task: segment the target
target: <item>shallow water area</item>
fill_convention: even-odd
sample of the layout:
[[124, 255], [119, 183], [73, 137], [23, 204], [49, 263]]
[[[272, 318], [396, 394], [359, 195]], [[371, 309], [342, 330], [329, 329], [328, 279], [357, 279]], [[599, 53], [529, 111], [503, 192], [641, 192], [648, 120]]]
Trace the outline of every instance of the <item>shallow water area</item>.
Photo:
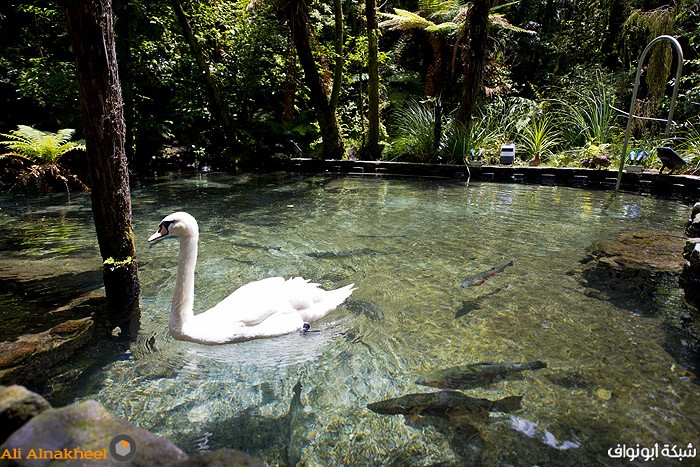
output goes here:
[[[551, 186], [316, 176], [207, 174], [192, 178], [163, 180], [135, 191], [132, 197], [141, 286], [141, 328], [137, 339], [123, 355], [89, 378], [98, 382], [95, 390], [76, 397], [96, 399], [112, 412], [175, 442], [189, 454], [226, 447], [241, 449], [274, 465], [436, 465], [630, 465], [608, 453], [618, 445], [650, 447], [663, 442], [685, 447], [696, 442], [700, 424], [700, 387], [686, 376], [688, 367], [680, 354], [669, 350], [669, 342], [682, 340], [671, 329], [684, 306], [673, 276], [648, 286], [655, 287], [655, 302], [625, 306], [584, 289], [577, 271], [590, 243], [614, 239], [621, 233], [645, 229], [681, 232], [690, 208], [681, 202], [653, 197]], [[218, 346], [207, 346], [174, 340], [168, 333], [168, 317], [176, 273], [178, 242], [167, 239], [150, 247], [145, 242], [164, 216], [180, 209], [195, 215], [200, 227], [199, 257], [195, 281], [195, 313], [207, 310], [242, 284], [272, 276], [302, 276], [330, 289], [352, 283], [357, 287], [350, 301], [311, 327], [318, 332]], [[521, 411], [472, 420], [426, 417], [416, 423], [400, 415], [379, 415], [365, 408], [369, 402], [438, 390], [414, 384], [417, 377], [434, 370], [474, 362], [518, 362], [539, 359], [547, 363], [547, 368], [525, 372], [523, 379], [462, 391], [468, 396], [492, 399], [523, 395]], [[94, 231], [79, 209], [63, 215], [77, 218], [69, 232], [46, 252], [25, 248], [25, 254], [78, 255], [87, 253], [60, 250], [72, 242], [94, 243]], [[459, 287], [465, 278], [512, 260], [514, 264], [475, 287]], [[29, 214], [3, 207], [2, 229]], [[301, 397], [293, 397], [296, 383], [301, 383]]]

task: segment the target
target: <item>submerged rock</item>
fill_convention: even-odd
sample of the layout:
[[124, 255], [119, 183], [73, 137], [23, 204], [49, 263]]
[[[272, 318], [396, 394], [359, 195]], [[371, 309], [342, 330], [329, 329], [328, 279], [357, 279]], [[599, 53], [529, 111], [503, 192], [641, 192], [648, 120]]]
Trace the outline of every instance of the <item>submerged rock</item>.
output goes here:
[[686, 301], [696, 310], [700, 310], [700, 201], [693, 206], [690, 219], [686, 225], [686, 234], [689, 238], [686, 241], [686, 245], [682, 255], [685, 261], [679, 281], [680, 287], [684, 289]]
[[697, 310], [700, 309], [700, 238], [692, 238], [687, 240], [686, 246], [684, 250], [683, 257], [686, 262], [680, 277], [679, 282], [680, 286], [684, 289], [686, 301]]
[[51, 407], [49, 403], [41, 396], [28, 390], [22, 386], [13, 385], [8, 387], [0, 386], [0, 443], [4, 442], [11, 434], [37, 415]]
[[174, 467], [263, 467], [267, 465], [259, 459], [237, 450], [231, 449], [222, 449], [217, 451], [202, 453], [175, 464]]
[[0, 383], [12, 382], [18, 384], [25, 384], [32, 381], [45, 372], [52, 366], [68, 357], [78, 348], [86, 344], [93, 336], [94, 323], [92, 318], [88, 317], [80, 319], [65, 321], [44, 332], [19, 336], [15, 341], [0, 342]]
[[688, 237], [692, 238], [696, 238], [700, 237], [700, 201], [694, 205], [692, 209], [690, 218], [686, 224], [685, 232]]
[[96, 401], [89, 400], [58, 409], [48, 409], [33, 418], [21, 428], [13, 433], [0, 447], [0, 451], [16, 449], [23, 453], [23, 459], [13, 460], [11, 464], [0, 461], [0, 465], [48, 465], [52, 462], [48, 459], [28, 459], [27, 457], [32, 450], [36, 453], [53, 451], [70, 454], [78, 451], [85, 452], [89, 451], [104, 454], [100, 460], [99, 465], [123, 465], [109, 455], [111, 441], [119, 435], [127, 435], [135, 441], [135, 455], [129, 465], [153, 466], [172, 465], [187, 458], [186, 454], [171, 442], [110, 414]]
[[590, 289], [589, 293], [602, 296], [614, 302], [619, 306], [638, 311], [642, 307], [655, 308], [656, 287], [663, 285], [665, 281], [678, 275], [684, 266], [681, 254], [685, 240], [682, 236], [671, 232], [646, 230], [622, 233], [616, 240], [596, 242], [588, 248], [587, 256], [581, 260], [580, 274], [584, 285]]
[[[181, 467], [204, 466], [265, 466], [264, 462], [241, 451], [229, 449], [203, 453], [189, 457], [173, 443], [109, 413], [96, 401], [88, 400], [61, 408], [52, 408], [45, 399], [21, 386], [0, 387], [0, 444], [0, 453], [9, 453], [0, 459], [0, 466], [92, 465], [111, 466], [127, 465], [138, 466], [176, 466]], [[115, 460], [112, 450], [115, 438], [125, 434], [135, 442], [134, 456], [128, 462]]]

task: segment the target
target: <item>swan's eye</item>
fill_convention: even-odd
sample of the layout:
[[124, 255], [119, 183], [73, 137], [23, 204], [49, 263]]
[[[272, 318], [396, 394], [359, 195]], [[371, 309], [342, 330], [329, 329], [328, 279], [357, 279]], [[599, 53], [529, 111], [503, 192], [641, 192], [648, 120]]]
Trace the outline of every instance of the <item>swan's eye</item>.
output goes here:
[[159, 231], [161, 229], [165, 229], [165, 230], [169, 235], [170, 226], [175, 222], [173, 221], [162, 221], [159, 227]]

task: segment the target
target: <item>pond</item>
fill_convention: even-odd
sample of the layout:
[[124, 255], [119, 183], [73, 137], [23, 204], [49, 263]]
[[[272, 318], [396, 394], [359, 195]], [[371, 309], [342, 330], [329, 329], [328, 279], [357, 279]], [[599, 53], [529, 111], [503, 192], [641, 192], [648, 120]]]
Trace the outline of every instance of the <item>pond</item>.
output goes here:
[[[141, 285], [141, 329], [135, 342], [60, 397], [69, 401], [95, 398], [111, 412], [176, 443], [189, 454], [226, 447], [244, 450], [272, 464], [348, 465], [629, 465], [608, 453], [619, 445], [640, 447], [696, 443], [700, 425], [700, 387], [687, 376], [690, 368], [676, 348], [688, 345], [677, 325], [684, 306], [675, 276], [652, 283], [654, 302], [612, 300], [583, 286], [580, 263], [591, 243], [641, 229], [681, 232], [690, 208], [682, 202], [652, 197], [552, 186], [316, 176], [203, 174], [193, 178], [165, 179], [135, 190], [132, 196]], [[350, 300], [311, 327], [319, 332], [218, 346], [175, 341], [167, 332], [178, 252], [178, 242], [165, 240], [149, 248], [146, 242], [164, 216], [180, 209], [195, 215], [200, 225], [200, 246], [195, 285], [195, 313], [207, 310], [244, 283], [272, 276], [302, 276], [330, 289], [352, 283], [357, 287]], [[2, 261], [7, 269], [38, 258], [70, 275], [80, 263], [98, 257], [87, 197], [74, 196], [71, 204], [40, 209], [28, 200], [3, 196], [0, 227], [6, 239], [3, 250], [16, 250]], [[522, 378], [462, 391], [468, 396], [493, 400], [522, 395], [521, 410], [471, 420], [378, 414], [366, 409], [369, 403], [410, 394], [438, 391], [415, 383], [418, 377], [434, 370], [476, 362], [519, 362], [541, 359], [548, 367], [525, 373]], [[476, 287], [460, 287], [463, 279], [512, 260], [514, 264]]]

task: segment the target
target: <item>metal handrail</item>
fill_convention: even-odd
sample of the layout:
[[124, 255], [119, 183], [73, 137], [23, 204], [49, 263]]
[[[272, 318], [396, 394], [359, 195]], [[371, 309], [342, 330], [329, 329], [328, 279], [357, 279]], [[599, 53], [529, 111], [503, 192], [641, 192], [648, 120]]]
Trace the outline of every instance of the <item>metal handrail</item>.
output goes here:
[[629, 113], [624, 142], [617, 179], [615, 191], [619, 191], [623, 171], [626, 158], [627, 148], [631, 125], [632, 118], [635, 117], [634, 112], [640, 80], [640, 76], [643, 63], [646, 56], [651, 47], [662, 40], [669, 40], [675, 48], [678, 53], [678, 62], [675, 82], [664, 137], [668, 138], [674, 112], [681, 72], [682, 72], [683, 56], [681, 45], [674, 37], [667, 35], [663, 35], [655, 38], [646, 46], [639, 59], [630, 109]]

